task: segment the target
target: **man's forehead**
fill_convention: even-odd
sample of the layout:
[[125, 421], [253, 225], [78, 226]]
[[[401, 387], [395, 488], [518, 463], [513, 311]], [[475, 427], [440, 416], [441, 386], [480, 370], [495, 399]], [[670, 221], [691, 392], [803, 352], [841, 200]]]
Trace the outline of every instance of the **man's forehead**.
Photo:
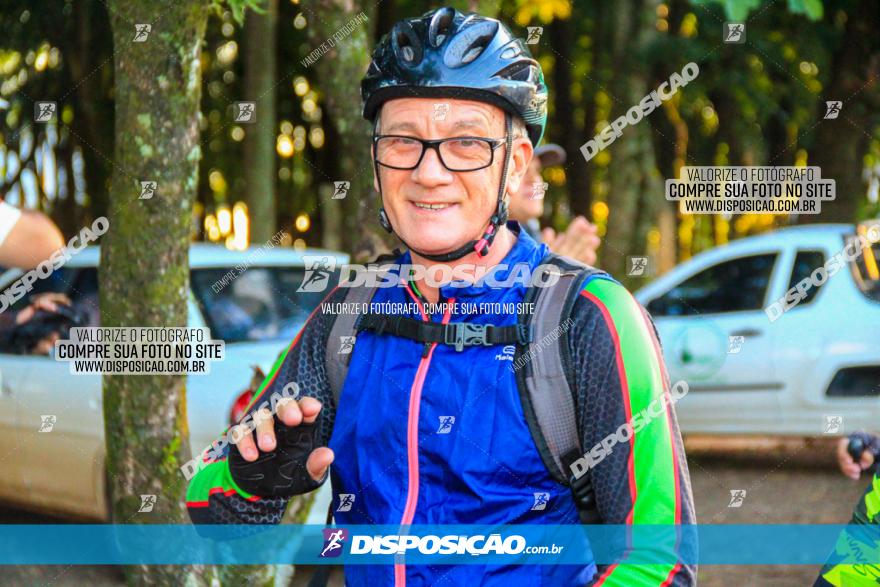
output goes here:
[[380, 110], [381, 130], [386, 133], [396, 129], [401, 130], [427, 128], [432, 121], [438, 126], [453, 129], [481, 129], [490, 130], [503, 128], [504, 111], [496, 106], [486, 103], [472, 100], [440, 98], [400, 98], [387, 101]]

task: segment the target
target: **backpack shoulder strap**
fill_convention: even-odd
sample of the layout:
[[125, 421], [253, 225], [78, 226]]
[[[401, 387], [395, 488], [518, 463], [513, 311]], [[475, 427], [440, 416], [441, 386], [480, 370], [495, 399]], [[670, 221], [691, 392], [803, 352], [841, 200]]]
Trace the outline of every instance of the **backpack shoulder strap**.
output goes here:
[[[353, 312], [343, 312], [336, 315], [328, 336], [325, 351], [325, 365], [328, 381], [333, 394], [334, 404], [338, 406], [340, 393], [346, 378], [357, 332], [357, 324], [360, 314]], [[372, 285], [366, 285], [354, 287], [347, 287], [342, 302], [355, 307], [370, 303], [378, 287], [373, 280]]]
[[[579, 510], [588, 509], [578, 494], [592, 491], [582, 486], [589, 481], [587, 475], [576, 481], [568, 466], [583, 454], [577, 412], [577, 403], [572, 385], [573, 373], [568, 344], [568, 331], [572, 324], [571, 312], [583, 282], [591, 275], [605, 272], [551, 252], [542, 261], [545, 274], [544, 285], [536, 284], [529, 287], [524, 301], [534, 303], [532, 313], [522, 312], [518, 317], [518, 322], [532, 326], [532, 343], [519, 346], [514, 363], [519, 391], [525, 415], [537, 447], [546, 467], [555, 480], [572, 488], [576, 494]], [[559, 277], [554, 282], [550, 274]]]

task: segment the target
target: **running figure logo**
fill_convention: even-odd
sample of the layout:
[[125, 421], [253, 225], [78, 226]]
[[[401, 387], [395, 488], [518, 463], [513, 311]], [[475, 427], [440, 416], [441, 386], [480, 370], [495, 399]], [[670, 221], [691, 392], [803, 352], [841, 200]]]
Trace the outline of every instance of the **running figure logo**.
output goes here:
[[157, 182], [153, 181], [141, 181], [141, 192], [138, 199], [151, 199], [155, 194], [157, 187]]
[[145, 42], [148, 38], [149, 34], [151, 31], [151, 24], [136, 24], [135, 27], [136, 30], [134, 38], [131, 40], [134, 42]]
[[451, 432], [452, 426], [455, 422], [455, 416], [439, 416], [440, 425], [437, 431], [437, 434], [448, 434]]
[[255, 102], [237, 102], [234, 104], [235, 108], [234, 122], [253, 123], [256, 121], [255, 114]]
[[533, 185], [532, 193], [530, 199], [534, 200], [537, 199], [544, 199], [546, 191], [548, 190], [549, 186], [548, 182], [535, 181]]
[[729, 508], [737, 508], [741, 507], [743, 503], [746, 496], [747, 490], [730, 490], [731, 497], [730, 501], [728, 505]]
[[326, 290], [331, 275], [335, 268], [335, 258], [324, 256], [309, 256], [307, 255], [303, 258], [306, 268], [302, 282], [297, 291], [300, 292], [321, 292]]
[[142, 502], [138, 510], [139, 513], [147, 513], [152, 512], [155, 505], [157, 501], [156, 495], [149, 494], [145, 495], [140, 495]]
[[840, 112], [842, 107], [842, 101], [826, 101], [826, 112], [823, 119], [834, 119], [838, 118]]
[[353, 350], [356, 340], [356, 336], [340, 336], [340, 348], [338, 352], [341, 355], [346, 354], [350, 354]]
[[319, 557], [324, 558], [328, 558], [339, 557], [342, 553], [344, 549], [343, 545], [348, 537], [348, 530], [340, 528], [327, 528], [322, 530], [324, 541], [324, 545]]
[[35, 122], [39, 122], [39, 123], [52, 121], [55, 117], [57, 106], [56, 102], [36, 102], [34, 110]]
[[345, 198], [350, 187], [350, 182], [346, 181], [334, 181], [334, 193], [331, 199], [337, 200]]
[[58, 418], [54, 415], [41, 415], [41, 424], [38, 432], [43, 433], [51, 432]]
[[745, 42], [745, 24], [736, 22], [726, 22], [724, 25], [724, 37], [723, 42], [733, 44], [741, 44]]
[[538, 43], [543, 32], [543, 27], [527, 27], [527, 37], [525, 43], [530, 45]]
[[842, 431], [843, 417], [838, 415], [825, 415], [825, 425], [823, 431], [824, 434], [837, 434]]
[[745, 337], [741, 335], [732, 335], [728, 337], [729, 342], [728, 349], [728, 354], [739, 354], [745, 341]]
[[549, 501], [549, 493], [545, 492], [534, 492], [534, 503], [531, 509], [534, 511], [545, 510], [547, 505]]
[[648, 258], [643, 256], [630, 256], [628, 258], [630, 262], [630, 267], [628, 273], [629, 276], [644, 276], [647, 266]]
[[339, 494], [339, 505], [336, 511], [339, 512], [346, 512], [351, 510], [355, 499], [355, 494]]

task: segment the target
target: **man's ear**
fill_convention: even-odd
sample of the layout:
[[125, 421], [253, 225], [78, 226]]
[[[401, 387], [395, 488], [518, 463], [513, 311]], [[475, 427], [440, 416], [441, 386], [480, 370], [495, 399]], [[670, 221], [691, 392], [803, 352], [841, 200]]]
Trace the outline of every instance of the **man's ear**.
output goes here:
[[513, 140], [511, 164], [509, 168], [508, 179], [506, 187], [506, 193], [511, 197], [515, 196], [527, 171], [532, 159], [534, 151], [530, 140], [521, 137]]

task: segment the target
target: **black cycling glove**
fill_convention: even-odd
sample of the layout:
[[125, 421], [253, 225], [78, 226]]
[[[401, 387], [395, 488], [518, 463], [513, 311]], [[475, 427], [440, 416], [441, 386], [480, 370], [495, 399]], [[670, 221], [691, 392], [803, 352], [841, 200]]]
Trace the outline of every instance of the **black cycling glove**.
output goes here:
[[263, 452], [257, 447], [259, 458], [254, 462], [245, 461], [237, 447], [230, 447], [228, 457], [230, 472], [235, 483], [245, 492], [264, 497], [289, 497], [310, 492], [321, 486], [327, 478], [315, 482], [308, 472], [306, 466], [307, 459], [313, 450], [319, 446], [319, 429], [317, 423], [288, 426], [274, 417], [274, 429], [276, 440], [276, 449], [270, 452]]

